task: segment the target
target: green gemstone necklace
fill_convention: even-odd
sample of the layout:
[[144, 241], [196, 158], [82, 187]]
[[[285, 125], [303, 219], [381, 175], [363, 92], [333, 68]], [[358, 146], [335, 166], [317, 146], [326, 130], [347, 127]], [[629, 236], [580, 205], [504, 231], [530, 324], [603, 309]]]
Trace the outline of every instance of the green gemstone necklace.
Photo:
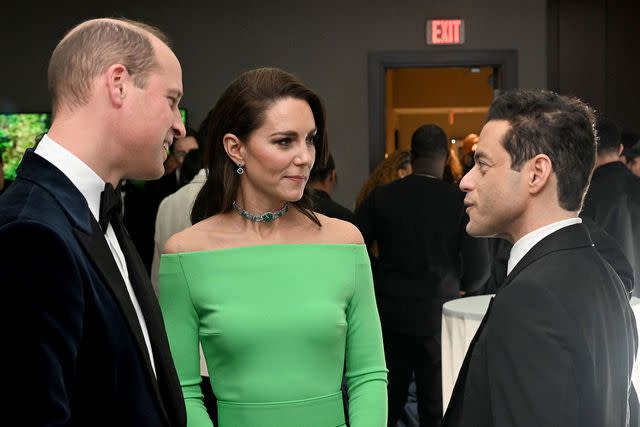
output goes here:
[[284, 215], [288, 210], [289, 202], [286, 202], [283, 207], [278, 210], [274, 211], [270, 211], [263, 213], [259, 215], [255, 215], [249, 212], [242, 208], [234, 201], [232, 207], [238, 214], [247, 219], [254, 222], [271, 222], [280, 217]]

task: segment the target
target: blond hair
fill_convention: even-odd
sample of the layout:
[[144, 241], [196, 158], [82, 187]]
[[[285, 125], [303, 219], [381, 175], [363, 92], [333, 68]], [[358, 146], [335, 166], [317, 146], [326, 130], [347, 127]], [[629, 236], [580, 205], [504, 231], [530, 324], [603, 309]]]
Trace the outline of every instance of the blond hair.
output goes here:
[[158, 64], [150, 35], [155, 37], [168, 46], [168, 39], [159, 29], [147, 24], [122, 18], [108, 18], [86, 21], [76, 26], [68, 32], [55, 48], [50, 59], [48, 71], [48, 84], [54, 113], [63, 104], [69, 108], [85, 105], [89, 100], [94, 79], [114, 64], [122, 64], [133, 79], [133, 83], [138, 87], [144, 87], [148, 74], [157, 68]]
[[360, 206], [372, 190], [381, 185], [387, 184], [400, 178], [398, 171], [402, 168], [406, 167], [411, 161], [410, 153], [407, 151], [396, 151], [389, 154], [386, 159], [381, 162], [369, 176], [359, 193], [355, 205], [356, 209]]

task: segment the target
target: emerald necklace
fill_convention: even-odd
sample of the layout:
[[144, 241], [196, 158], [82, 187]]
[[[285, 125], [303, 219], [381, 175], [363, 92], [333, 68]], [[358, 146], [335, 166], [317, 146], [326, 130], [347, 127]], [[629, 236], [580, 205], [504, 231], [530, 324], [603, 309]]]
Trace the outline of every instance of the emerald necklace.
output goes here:
[[249, 212], [242, 208], [234, 201], [232, 206], [235, 211], [240, 215], [245, 218], [253, 222], [271, 222], [284, 215], [288, 210], [289, 202], [286, 202], [283, 207], [275, 211], [268, 211], [258, 215], [255, 215]]

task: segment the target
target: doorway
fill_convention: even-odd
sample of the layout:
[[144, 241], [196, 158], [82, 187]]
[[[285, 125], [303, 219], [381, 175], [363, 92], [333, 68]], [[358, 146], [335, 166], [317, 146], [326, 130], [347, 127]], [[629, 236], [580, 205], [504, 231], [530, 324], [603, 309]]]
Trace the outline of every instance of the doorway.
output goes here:
[[416, 128], [425, 123], [434, 123], [443, 128], [452, 141], [457, 143], [469, 133], [479, 133], [491, 102], [501, 91], [517, 87], [517, 51], [513, 50], [439, 50], [441, 51], [373, 53], [369, 55], [369, 102], [370, 140], [369, 165], [371, 171], [391, 152], [400, 149], [409, 149], [411, 135]]

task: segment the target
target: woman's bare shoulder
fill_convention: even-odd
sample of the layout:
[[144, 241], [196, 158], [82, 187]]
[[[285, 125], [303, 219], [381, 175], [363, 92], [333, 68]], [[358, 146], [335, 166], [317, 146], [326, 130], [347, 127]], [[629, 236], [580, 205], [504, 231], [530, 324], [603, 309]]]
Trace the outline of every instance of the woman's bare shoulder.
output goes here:
[[317, 214], [318, 217], [322, 225], [321, 231], [322, 239], [325, 243], [340, 244], [363, 244], [364, 242], [362, 235], [358, 228], [356, 226], [349, 222], [325, 216], [326, 215]]
[[172, 253], [189, 252], [210, 249], [212, 241], [216, 240], [216, 228], [215, 226], [218, 221], [217, 217], [211, 217], [195, 224], [171, 236], [167, 241], [163, 250], [163, 253], [171, 254]]

